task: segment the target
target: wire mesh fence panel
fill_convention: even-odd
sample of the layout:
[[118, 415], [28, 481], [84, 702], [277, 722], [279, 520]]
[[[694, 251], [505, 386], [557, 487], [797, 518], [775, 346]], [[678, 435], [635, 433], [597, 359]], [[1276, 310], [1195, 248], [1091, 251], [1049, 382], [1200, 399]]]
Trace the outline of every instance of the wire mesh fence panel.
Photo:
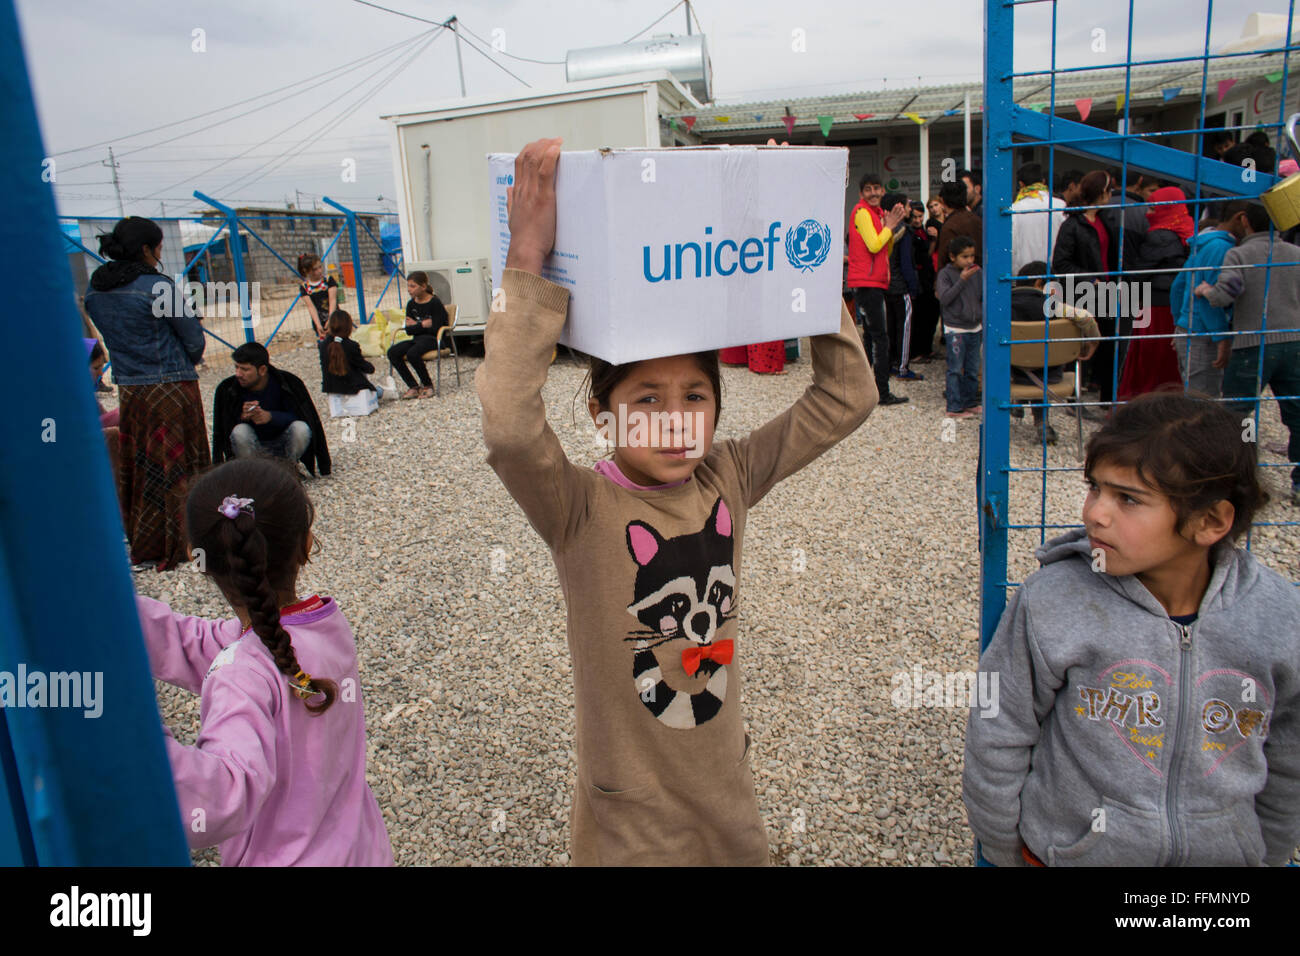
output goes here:
[[[1242, 439], [1257, 446], [1260, 480], [1270, 498], [1241, 543], [1290, 580], [1300, 580], [1300, 529], [1296, 519], [1300, 477], [1300, 315], [1293, 290], [1300, 289], [1296, 223], [1270, 219], [1280, 164], [1293, 153], [1284, 127], [1300, 105], [1293, 64], [1294, 0], [1283, 15], [1247, 21], [1259, 35], [1238, 37], [1239, 21], [1207, 1], [1184, 7], [1179, 26], [1197, 36], [1191, 48], [1179, 49], [1161, 18], [1131, 1], [1099, 5], [1068, 0], [1002, 1], [985, 5], [984, 192], [984, 409], [978, 491], [982, 551], [981, 636], [987, 645], [1013, 588], [1039, 566], [1033, 552], [1047, 540], [1083, 524], [1083, 453], [1089, 439], [1118, 407], [1154, 390], [1207, 393], [1240, 420]], [[1224, 258], [1224, 249], [1237, 249], [1229, 270], [1205, 267]]]
[[[285, 208], [223, 207], [188, 218], [161, 217], [154, 220], [163, 231], [162, 259], [157, 271], [179, 281], [182, 305], [197, 310], [209, 335], [232, 348], [244, 341], [278, 342], [281, 347], [313, 343], [328, 318], [330, 304], [349, 313], [358, 325], [370, 322], [376, 309], [401, 310], [407, 300], [402, 262], [396, 214], [343, 210], [307, 212]], [[99, 237], [112, 231], [117, 217], [64, 217], [59, 223], [80, 308], [93, 271], [106, 261], [99, 253]]]

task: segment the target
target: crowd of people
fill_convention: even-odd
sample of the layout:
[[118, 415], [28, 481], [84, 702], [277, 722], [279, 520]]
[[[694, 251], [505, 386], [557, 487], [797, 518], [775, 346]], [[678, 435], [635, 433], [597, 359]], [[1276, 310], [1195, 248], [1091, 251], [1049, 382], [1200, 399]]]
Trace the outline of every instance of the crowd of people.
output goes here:
[[[587, 469], [570, 462], [548, 422], [541, 391], [568, 311], [568, 290], [540, 276], [555, 237], [558, 140], [539, 140], [520, 151], [508, 200], [511, 240], [503, 271], [504, 309], [491, 313], [477, 383], [487, 461], [549, 550], [564, 588], [575, 687], [577, 779], [570, 821], [572, 861], [598, 865], [764, 865], [770, 860], [740, 707], [742, 541], [751, 511], [772, 488], [854, 433], [878, 406], [905, 403], [889, 387], [946, 340], [948, 414], [967, 417], [977, 407], [982, 316], [978, 176], [943, 185], [933, 219], [868, 175], [853, 213], [847, 276], [856, 315], [842, 308], [839, 332], [812, 338], [814, 386], [766, 425], [741, 438], [713, 441], [723, 404], [717, 353], [687, 353], [617, 366], [592, 358], [588, 410], [618, 437], [610, 457]], [[970, 825], [988, 859], [999, 865], [1283, 865], [1300, 839], [1300, 635], [1276, 622], [1300, 619], [1296, 589], [1235, 544], [1265, 501], [1254, 443], [1240, 441], [1237, 418], [1203, 394], [1159, 391], [1117, 406], [1088, 442], [1082, 524], [1039, 551], [1043, 566], [1013, 596], [981, 667], [1002, 679], [999, 701], [971, 708], [962, 787]], [[163, 530], [136, 538], [127, 522], [134, 557], [156, 544], [170, 562], [195, 547], [231, 608], [231, 618], [203, 621], [141, 596], [137, 603], [155, 677], [202, 694], [202, 730], [194, 747], [166, 740], [182, 815], [202, 807], [207, 827], [187, 830], [192, 847], [219, 845], [225, 864], [387, 865], [394, 861], [383, 814], [365, 780], [366, 732], [354, 635], [333, 598], [298, 593], [298, 572], [311, 553], [314, 510], [292, 459], [330, 471], [323, 431], [301, 380], [272, 366], [263, 347], [250, 343], [234, 352], [235, 374], [216, 389], [212, 458], [237, 458], [206, 471], [208, 450], [193, 365], [204, 351], [196, 320], [144, 321], [142, 284], [155, 279], [161, 239], [141, 221], [123, 220], [104, 246], [114, 259], [94, 276], [87, 305], [124, 377], [120, 485], [167, 504]], [[1167, 288], [1170, 314], [1189, 295], [1206, 306], [1190, 320], [1243, 331], [1246, 311], [1274, 295], [1231, 275], [1258, 257], [1254, 206], [1247, 204], [1218, 224], [1241, 244], [1227, 245], [1215, 279]], [[1108, 174], [1079, 176], [1074, 210], [1056, 228], [1073, 233], [1081, 275], [1102, 275], [1121, 242], [1095, 208], [1111, 192]], [[322, 373], [362, 390], [366, 364], [349, 345], [350, 318], [329, 315], [321, 348]], [[1012, 305], [1042, 311], [1048, 251], [1020, 268]], [[651, 406], [678, 422], [653, 440], [628, 422]], [[175, 469], [161, 476], [127, 438], [160, 441]], [[1187, 229], [1172, 200], [1147, 233]], [[1090, 340], [1113, 317], [1068, 312]], [[1042, 183], [1032, 167], [1021, 169], [1022, 199], [1038, 198]], [[680, 432], [688, 415], [701, 421], [689, 448]], [[437, 320], [418, 308], [411, 317], [419, 334]], [[1237, 345], [1232, 341], [1223, 384], [1228, 395]], [[1174, 803], [1164, 779], [1178, 779], [1182, 804]], [[1238, 708], [1242, 678], [1258, 689]], [[912, 302], [932, 282], [933, 307]], [[1099, 831], [1095, 807], [1110, 814]]]
[[[1053, 301], [1037, 317], [1064, 316], [1079, 320], [1084, 355], [1082, 391], [1096, 393], [1085, 414], [1094, 419], [1112, 415], [1116, 403], [1172, 387], [1232, 401], [1233, 412], [1250, 416], [1262, 388], [1272, 388], [1290, 444], [1271, 449], [1300, 462], [1300, 401], [1283, 397], [1300, 394], [1300, 272], [1288, 266], [1300, 259], [1295, 234], [1273, 235], [1265, 207], [1249, 200], [1201, 199], [1195, 218], [1179, 185], [1131, 169], [1066, 170], [1049, 190], [1042, 165], [1027, 161], [1016, 171], [1017, 193], [1010, 207], [1012, 268], [1018, 287], [1046, 289]], [[862, 176], [846, 242], [846, 299], [852, 299], [884, 406], [908, 401], [889, 384], [923, 377], [909, 366], [924, 364], [937, 352], [936, 331], [946, 357], [945, 414], [956, 419], [978, 417], [981, 409], [980, 364], [984, 312], [980, 173], [963, 170], [928, 202], [930, 217], [922, 226], [922, 204], [900, 193], [886, 193], [877, 175]], [[1207, 148], [1228, 161], [1251, 161], [1260, 172], [1272, 172], [1275, 158], [1265, 136], [1258, 132], [1239, 145], [1225, 139]], [[1034, 408], [1042, 439], [1053, 444], [1057, 437], [1041, 407]], [[1291, 472], [1292, 500], [1300, 505], [1300, 464]], [[1024, 291], [1012, 319], [1032, 321]], [[1285, 160], [1278, 172], [1296, 172], [1295, 161]]]
[[[92, 380], [98, 385], [110, 356], [120, 407], [103, 415], [103, 424], [133, 566], [171, 570], [191, 560], [184, 530], [184, 505], [192, 479], [214, 463], [271, 454], [313, 475], [329, 476], [331, 464], [325, 431], [307, 385], [297, 376], [273, 365], [265, 345], [250, 341], [232, 351], [233, 374], [219, 383], [213, 394], [211, 444], [208, 439], [196, 366], [204, 359], [206, 340], [199, 314], [176, 294], [173, 279], [161, 272], [163, 234], [159, 225], [145, 217], [126, 217], [100, 238], [100, 252], [108, 260], [93, 273], [83, 302], [88, 316], [104, 341], [86, 339]], [[376, 371], [351, 336], [356, 324], [349, 313], [337, 307], [337, 282], [326, 278], [319, 257], [306, 253], [299, 258], [303, 297], [309, 301], [318, 336], [322, 383], [333, 417], [370, 414], [385, 390], [368, 378]], [[440, 331], [450, 323], [447, 311], [430, 286], [426, 273], [410, 273], [405, 330], [409, 337], [388, 349], [390, 361], [411, 388], [402, 398], [431, 397], [434, 389], [421, 356], [440, 347]], [[426, 388], [417, 388], [407, 365], [414, 366]]]

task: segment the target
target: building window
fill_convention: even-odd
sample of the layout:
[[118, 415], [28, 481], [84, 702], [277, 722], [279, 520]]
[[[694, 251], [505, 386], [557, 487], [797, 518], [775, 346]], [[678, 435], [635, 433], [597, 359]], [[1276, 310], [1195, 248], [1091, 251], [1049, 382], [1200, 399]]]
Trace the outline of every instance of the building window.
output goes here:
[[271, 218], [268, 216], [262, 216], [262, 225], [264, 229], [269, 232], [271, 225]]
[[286, 216], [287, 231], [294, 232], [296, 227], [295, 219], [291, 216]]
[[341, 227], [341, 220], [336, 217], [330, 220], [330, 227], [333, 232], [338, 232]]

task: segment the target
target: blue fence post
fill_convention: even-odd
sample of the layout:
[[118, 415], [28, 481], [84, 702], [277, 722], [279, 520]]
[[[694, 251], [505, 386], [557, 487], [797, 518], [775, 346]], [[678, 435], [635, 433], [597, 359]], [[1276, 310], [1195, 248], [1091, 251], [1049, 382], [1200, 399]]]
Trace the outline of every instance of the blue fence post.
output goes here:
[[[0, 865], [31, 864], [73, 866], [188, 864], [189, 857], [125, 558], [118, 504], [87, 368], [81, 320], [69, 291], [69, 274], [51, 189], [40, 180], [44, 151], [12, 0], [0, 0], [0, 112], [6, 134], [0, 141], [0, 216], [33, 227], [0, 233], [0, 257], [16, 280], [9, 284], [13, 314], [43, 316], [41, 347], [28, 352], [26, 376], [8, 376], [0, 387], [6, 414], [0, 417], [0, 668], [16, 698], [5, 705], [0, 748]], [[60, 701], [82, 706], [54, 706], [52, 675], [61, 675]], [[44, 675], [45, 689], [37, 696], [34, 675]], [[83, 691], [88, 687], [96, 700], [90, 707]], [[74, 696], [70, 674], [81, 678]]]
[[1006, 603], [1008, 498], [1010, 350], [1003, 342], [1009, 338], [1010, 296], [1011, 248], [1011, 214], [1007, 211], [1013, 198], [1012, 142], [1009, 121], [1013, 104], [1013, 48], [1014, 6], [997, 0], [985, 3], [985, 95], [983, 115], [983, 155], [986, 196], [983, 219], [984, 347], [983, 425], [981, 429], [979, 522], [981, 531], [981, 649], [987, 646], [995, 631]]
[[197, 198], [212, 205], [226, 217], [233, 268], [239, 294], [241, 317], [244, 329], [246, 343], [255, 341], [254, 323], [249, 302], [249, 291], [245, 268], [243, 248], [239, 231], [239, 220], [235, 210], [215, 200], [196, 189], [192, 194]]
[[349, 232], [350, 248], [354, 269], [354, 274], [359, 321], [364, 324], [369, 319], [365, 305], [363, 272], [359, 250], [356, 213], [326, 196], [321, 201], [345, 214]]

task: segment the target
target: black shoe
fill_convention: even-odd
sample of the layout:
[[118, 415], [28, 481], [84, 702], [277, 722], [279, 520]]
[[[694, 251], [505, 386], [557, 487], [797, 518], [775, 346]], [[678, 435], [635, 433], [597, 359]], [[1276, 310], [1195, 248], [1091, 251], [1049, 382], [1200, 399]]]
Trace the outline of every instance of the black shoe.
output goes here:
[[1049, 424], [1042, 429], [1040, 434], [1044, 443], [1050, 445], [1056, 444], [1058, 440], [1057, 434], [1054, 428]]
[[905, 396], [901, 396], [890, 394], [879, 401], [879, 404], [883, 406], [907, 403], [910, 399]]
[[1012, 407], [1009, 411], [1010, 416], [1018, 420], [1023, 420], [1024, 416], [1024, 407], [1019, 405]]

